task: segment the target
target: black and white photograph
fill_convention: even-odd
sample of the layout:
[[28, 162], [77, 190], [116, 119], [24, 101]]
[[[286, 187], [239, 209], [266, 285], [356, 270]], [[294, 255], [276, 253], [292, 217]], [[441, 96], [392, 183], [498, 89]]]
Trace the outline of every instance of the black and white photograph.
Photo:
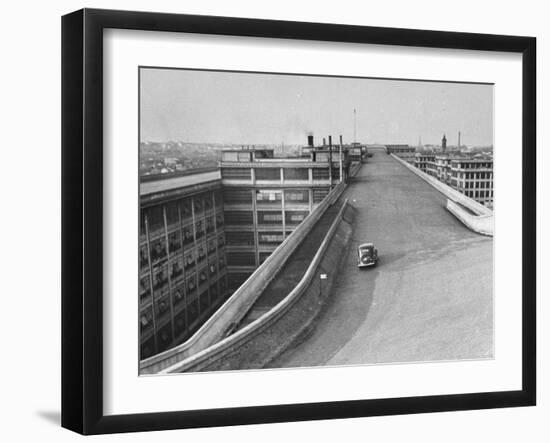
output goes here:
[[139, 146], [134, 156], [139, 158], [139, 240], [138, 293], [139, 372], [141, 376], [220, 371], [231, 371], [483, 360], [494, 359], [494, 211], [498, 211], [498, 190], [493, 188], [494, 136], [494, 83], [436, 81], [432, 80], [191, 69], [140, 65], [139, 70]]

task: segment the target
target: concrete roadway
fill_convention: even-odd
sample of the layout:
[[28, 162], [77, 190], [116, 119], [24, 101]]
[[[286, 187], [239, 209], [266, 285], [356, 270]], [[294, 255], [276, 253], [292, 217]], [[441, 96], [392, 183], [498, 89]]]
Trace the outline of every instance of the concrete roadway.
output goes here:
[[[492, 238], [479, 235], [468, 230], [445, 209], [445, 197], [385, 153], [377, 152], [362, 168], [344, 194], [357, 210], [352, 241], [345, 260], [344, 269], [335, 284], [331, 296], [312, 333], [296, 346], [288, 350], [268, 366], [273, 368], [355, 364], [489, 358], [493, 356]], [[356, 266], [356, 245], [372, 240], [378, 249], [380, 259], [377, 267], [359, 270]]]

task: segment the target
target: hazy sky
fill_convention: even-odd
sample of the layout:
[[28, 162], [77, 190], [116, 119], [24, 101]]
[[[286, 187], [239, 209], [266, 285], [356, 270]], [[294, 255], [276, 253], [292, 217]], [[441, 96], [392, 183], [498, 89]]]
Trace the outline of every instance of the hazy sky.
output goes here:
[[249, 144], [305, 144], [308, 132], [314, 133], [316, 145], [330, 134], [336, 141], [341, 133], [345, 143], [353, 141], [354, 124], [353, 109], [357, 109], [357, 141], [365, 143], [406, 143], [416, 145], [420, 136], [423, 143], [439, 143], [443, 134], [447, 134], [448, 144], [456, 144], [458, 130], [462, 132], [462, 143], [469, 145], [488, 145], [493, 143], [493, 86], [487, 85], [303, 76], [197, 71], [147, 68], [141, 70], [141, 141], [166, 141], [238, 143]]

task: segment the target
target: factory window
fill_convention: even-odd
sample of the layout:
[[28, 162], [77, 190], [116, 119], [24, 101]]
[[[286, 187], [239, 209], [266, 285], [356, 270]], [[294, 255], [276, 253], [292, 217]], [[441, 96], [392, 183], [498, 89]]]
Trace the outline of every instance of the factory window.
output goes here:
[[170, 309], [169, 298], [168, 293], [166, 293], [161, 297], [160, 297], [155, 301], [156, 313], [156, 317], [159, 318], [168, 313]]
[[198, 262], [202, 262], [206, 257], [207, 253], [206, 252], [206, 247], [204, 244], [200, 244], [197, 248], [197, 258]]
[[316, 155], [316, 162], [328, 162], [330, 158], [330, 154], [327, 152], [317, 152]]
[[162, 288], [167, 285], [168, 281], [167, 273], [166, 271], [166, 267], [164, 266], [160, 266], [153, 271], [153, 289], [156, 291]]
[[151, 328], [152, 328], [153, 324], [152, 310], [151, 306], [150, 306], [140, 311], [140, 330], [142, 334]]
[[168, 324], [161, 328], [161, 329], [158, 334], [158, 338], [159, 350], [164, 350], [168, 348], [172, 339], [171, 332], [171, 326], [169, 322]]
[[227, 261], [229, 266], [255, 266], [255, 252], [236, 251], [234, 252], [227, 252]]
[[180, 250], [181, 248], [181, 237], [179, 229], [168, 235], [169, 250], [170, 254]]
[[202, 293], [201, 293], [199, 298], [200, 302], [200, 311], [201, 315], [208, 311], [209, 305], [209, 301], [208, 290], [207, 290]]
[[140, 248], [140, 268], [143, 268], [148, 266], [148, 261], [147, 246], [145, 245], [141, 245]]
[[218, 236], [218, 248], [220, 248], [224, 246], [225, 244], [225, 238], [223, 232], [222, 234]]
[[251, 170], [248, 168], [221, 168], [221, 175], [223, 179], [236, 179], [251, 180]]
[[315, 203], [319, 203], [327, 196], [329, 192], [329, 188], [323, 188], [319, 189], [313, 189], [313, 202]]
[[204, 236], [205, 232], [205, 225], [204, 220], [201, 220], [195, 223], [195, 233], [196, 239], [198, 239]]
[[226, 234], [227, 245], [244, 246], [254, 246], [254, 232], [249, 232], [245, 231], [235, 232], [227, 231]]
[[255, 169], [255, 174], [256, 180], [268, 180], [273, 181], [273, 180], [277, 181], [280, 180], [280, 169], [278, 168], [257, 168], [259, 169]]
[[172, 284], [175, 284], [183, 275], [183, 265], [181, 255], [176, 261], [171, 264], [171, 266], [170, 277], [172, 281]]
[[213, 205], [212, 194], [205, 194], [204, 197], [204, 206], [206, 211], [212, 209]]
[[188, 327], [191, 326], [191, 330], [190, 331], [191, 333], [195, 331], [198, 327], [199, 325], [195, 323], [198, 317], [198, 301], [199, 300], [195, 299], [188, 304], [187, 308], [188, 316], [188, 320], [189, 324]]
[[214, 231], [215, 227], [214, 217], [212, 216], [206, 218], [206, 231], [207, 233], [211, 233]]
[[[209, 267], [208, 267], [210, 275], [215, 275], [217, 271], [217, 266], [215, 262], [214, 261], [210, 261], [209, 263]], [[215, 260], [215, 257], [214, 258]]]
[[256, 201], [259, 206], [271, 206], [280, 207], [282, 203], [282, 191], [278, 190], [257, 190], [256, 193]]
[[285, 214], [285, 222], [288, 224], [295, 225], [299, 224], [306, 218], [309, 213], [308, 211], [286, 211]]
[[187, 245], [193, 242], [194, 240], [192, 225], [188, 225], [183, 227], [183, 245]]
[[204, 203], [203, 196], [198, 196], [193, 199], [194, 203], [195, 218], [196, 217], [197, 217], [201, 215], [201, 214], [204, 210]]
[[329, 173], [328, 168], [314, 168], [312, 171], [313, 180], [325, 180], [329, 179]]
[[225, 223], [229, 225], [249, 225], [253, 224], [253, 215], [252, 211], [226, 211], [224, 213]]
[[225, 189], [223, 193], [223, 199], [225, 204], [252, 204], [252, 193], [250, 189]]
[[340, 178], [340, 173], [339, 168], [332, 168], [332, 178], [335, 180], [339, 180]]
[[179, 211], [178, 206], [176, 202], [173, 202], [166, 205], [166, 212], [167, 224], [170, 225], [175, 224], [179, 224]]
[[281, 224], [282, 222], [282, 212], [278, 211], [258, 211], [257, 216], [258, 214], [258, 224], [264, 225]]
[[184, 268], [186, 271], [194, 267], [195, 265], [195, 260], [193, 251], [189, 251], [191, 252], [187, 252], [184, 257]]
[[285, 190], [285, 205], [294, 203], [309, 204], [309, 190]]
[[199, 285], [201, 285], [207, 282], [208, 277], [207, 268], [205, 267], [199, 271]]
[[260, 245], [272, 246], [282, 243], [283, 239], [283, 233], [279, 231], [271, 231], [269, 232], [258, 232], [258, 241]]
[[152, 337], [140, 345], [140, 359], [145, 359], [153, 355], [154, 351], [154, 337]]
[[191, 217], [192, 215], [191, 205], [191, 201], [189, 199], [185, 199], [187, 200], [183, 200], [180, 204], [180, 207], [181, 215], [183, 219], [187, 219]]
[[140, 277], [139, 289], [140, 297], [140, 301], [142, 301], [147, 298], [150, 294], [150, 278], [148, 273], [141, 278]]
[[185, 332], [186, 328], [186, 320], [185, 318], [186, 312], [187, 311], [183, 310], [175, 316], [174, 321], [174, 332], [176, 337], [180, 336], [181, 335]]
[[153, 263], [165, 258], [166, 256], [166, 251], [165, 240], [163, 237], [158, 239], [151, 243], [151, 259]]
[[192, 277], [187, 280], [187, 292], [188, 296], [192, 294], [196, 291], [196, 286], [195, 275], [192, 276]]
[[183, 285], [178, 287], [173, 291], [173, 300], [174, 306], [178, 306], [185, 300], [184, 293]]
[[224, 214], [220, 213], [216, 215], [216, 227], [219, 228], [222, 226], [223, 226], [223, 215]]
[[207, 244], [207, 248], [208, 254], [210, 254], [215, 253], [216, 249], [216, 241], [211, 239], [212, 240], [209, 240]]
[[147, 218], [148, 222], [149, 232], [152, 233], [158, 230], [162, 230], [164, 227], [164, 220], [162, 208], [161, 206], [154, 206], [156, 207], [149, 208], [147, 212]]
[[306, 168], [285, 168], [283, 171], [285, 181], [286, 180], [295, 180], [308, 181], [309, 179], [308, 169]]
[[224, 256], [220, 256], [218, 262], [218, 267], [220, 270], [224, 268], [225, 266], [225, 260]]

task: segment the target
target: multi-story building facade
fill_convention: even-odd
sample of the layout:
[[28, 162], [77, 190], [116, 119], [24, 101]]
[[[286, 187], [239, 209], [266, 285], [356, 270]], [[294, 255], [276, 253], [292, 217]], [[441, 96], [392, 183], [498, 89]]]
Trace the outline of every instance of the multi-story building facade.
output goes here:
[[229, 289], [235, 291], [251, 274], [329, 193], [330, 189], [342, 180], [346, 180], [349, 169], [349, 161], [345, 150], [340, 154], [338, 149], [310, 148], [307, 152], [308, 157], [275, 158], [272, 150], [262, 149], [222, 150], [220, 163], [223, 197]]
[[421, 153], [416, 154], [414, 163], [416, 167], [478, 202], [491, 208], [493, 204], [493, 161], [491, 157], [487, 156], [473, 156], [457, 152], [445, 154]]
[[432, 170], [431, 165], [435, 164], [435, 154], [431, 153], [419, 152], [415, 154], [414, 162], [414, 166], [415, 166], [422, 171], [427, 173], [428, 171], [428, 165], [430, 165], [430, 170], [431, 168]]
[[467, 196], [488, 207], [492, 208], [493, 204], [493, 162], [492, 158], [475, 157], [473, 158], [456, 158], [451, 160], [450, 165], [450, 185], [455, 189]]
[[436, 155], [433, 161], [433, 163], [429, 164], [428, 170], [430, 174], [435, 176], [439, 180], [444, 183], [450, 185], [451, 179], [451, 169], [450, 171], [451, 162], [454, 157], [448, 154], [443, 154], [441, 155]]
[[192, 335], [229, 295], [227, 280], [223, 206], [221, 183], [219, 171], [149, 181], [140, 183], [139, 287], [140, 360], [146, 358], [182, 342]]

